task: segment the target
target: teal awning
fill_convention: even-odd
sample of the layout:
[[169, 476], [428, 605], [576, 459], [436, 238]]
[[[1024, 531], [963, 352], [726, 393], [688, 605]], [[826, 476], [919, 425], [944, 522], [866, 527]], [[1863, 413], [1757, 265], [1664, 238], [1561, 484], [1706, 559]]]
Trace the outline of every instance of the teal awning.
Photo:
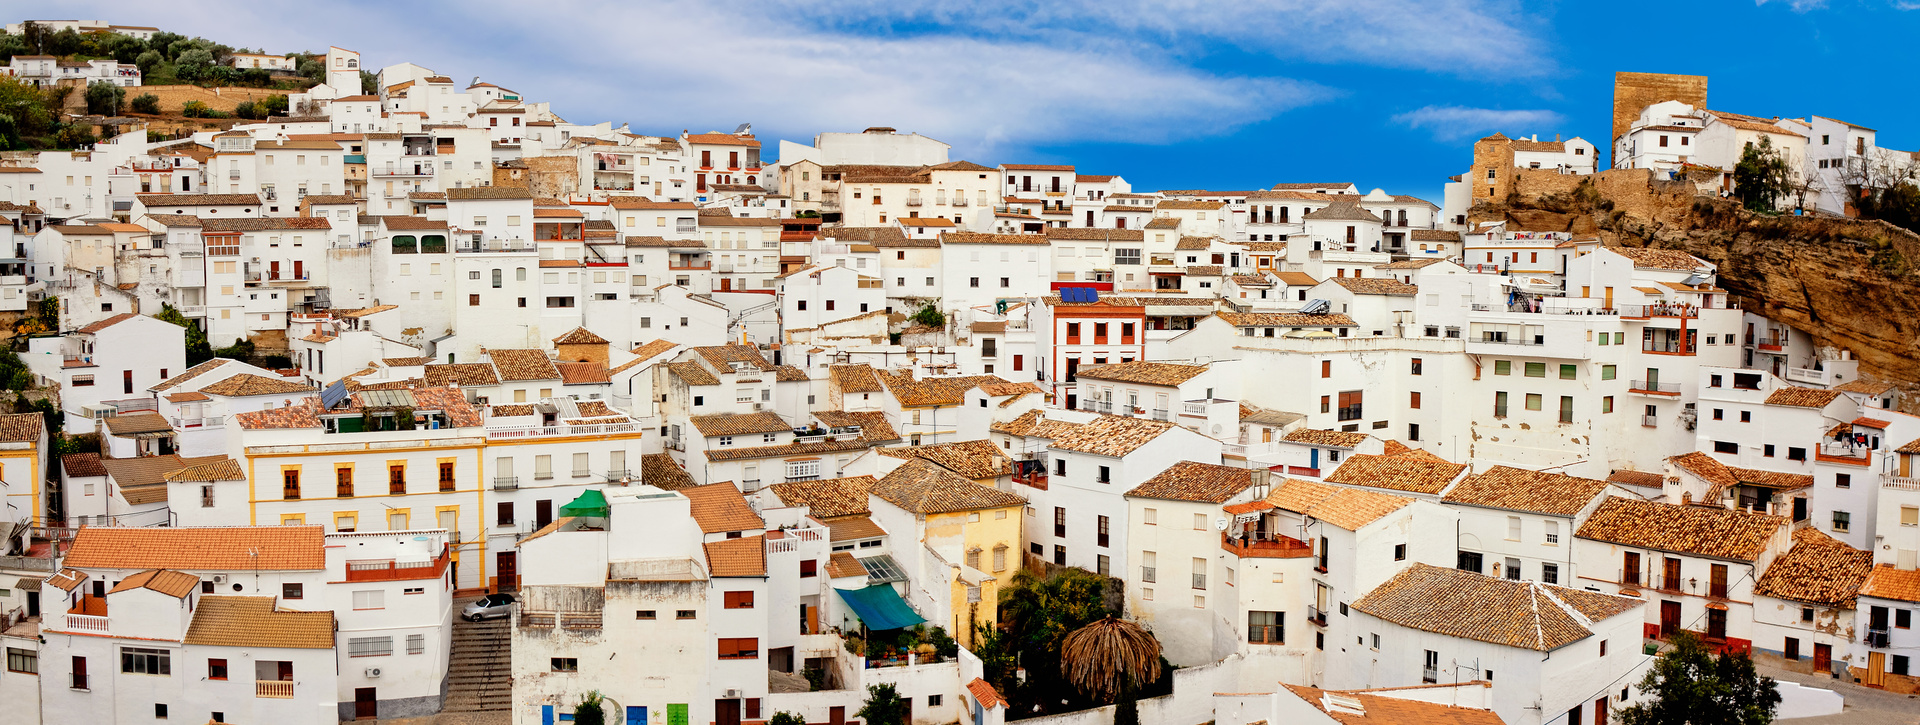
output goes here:
[[909, 627], [926, 621], [903, 601], [891, 585], [881, 584], [854, 590], [835, 590], [870, 630], [887, 630]]
[[597, 490], [586, 490], [580, 496], [560, 509], [560, 516], [606, 517], [610, 515], [609, 505], [603, 494]]

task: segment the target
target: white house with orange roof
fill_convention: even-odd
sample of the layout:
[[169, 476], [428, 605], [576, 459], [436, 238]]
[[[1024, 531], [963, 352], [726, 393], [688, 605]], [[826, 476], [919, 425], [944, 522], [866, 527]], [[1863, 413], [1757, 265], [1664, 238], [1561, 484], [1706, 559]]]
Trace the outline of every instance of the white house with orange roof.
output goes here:
[[1045, 487], [1022, 492], [1030, 498], [1030, 520], [1025, 532], [1028, 554], [1038, 560], [1123, 578], [1134, 560], [1128, 540], [1134, 525], [1125, 494], [1182, 460], [1213, 464], [1220, 463], [1221, 442], [1171, 423], [1141, 418], [1100, 416], [1058, 433], [1043, 449], [1046, 474]]
[[92, 419], [106, 416], [111, 410], [151, 410], [152, 399], [136, 400], [149, 388], [184, 370], [184, 329], [148, 316], [123, 313], [97, 321], [62, 337], [34, 338], [24, 359], [29, 369], [43, 380], [62, 388], [61, 403], [67, 415], [68, 431], [93, 428]]

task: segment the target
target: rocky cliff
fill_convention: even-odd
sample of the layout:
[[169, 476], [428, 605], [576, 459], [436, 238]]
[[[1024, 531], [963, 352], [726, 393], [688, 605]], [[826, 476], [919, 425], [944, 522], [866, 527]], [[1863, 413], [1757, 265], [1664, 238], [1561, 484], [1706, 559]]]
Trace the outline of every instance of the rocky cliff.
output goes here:
[[1502, 202], [1477, 205], [1469, 218], [1474, 222], [1507, 218], [1534, 230], [1558, 229], [1599, 235], [1606, 244], [1683, 250], [1718, 265], [1720, 285], [1737, 298], [1744, 309], [1785, 323], [1814, 336], [1816, 343], [1849, 350], [1860, 360], [1863, 377], [1897, 382], [1909, 391], [1909, 409], [1920, 401], [1920, 346], [1920, 235], [1879, 221], [1820, 217], [1765, 216], [1749, 213], [1732, 201], [1698, 194], [1691, 183], [1654, 181], [1645, 170], [1616, 170], [1585, 177], [1525, 173], [1517, 191]]

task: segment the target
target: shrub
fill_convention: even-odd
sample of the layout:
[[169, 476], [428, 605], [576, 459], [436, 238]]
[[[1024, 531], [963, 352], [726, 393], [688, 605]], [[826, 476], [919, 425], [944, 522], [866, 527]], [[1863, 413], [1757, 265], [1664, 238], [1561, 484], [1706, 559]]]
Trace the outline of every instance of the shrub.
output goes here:
[[157, 96], [147, 92], [133, 98], [130, 104], [131, 110], [135, 113], [151, 115], [157, 115], [161, 113], [159, 100]]

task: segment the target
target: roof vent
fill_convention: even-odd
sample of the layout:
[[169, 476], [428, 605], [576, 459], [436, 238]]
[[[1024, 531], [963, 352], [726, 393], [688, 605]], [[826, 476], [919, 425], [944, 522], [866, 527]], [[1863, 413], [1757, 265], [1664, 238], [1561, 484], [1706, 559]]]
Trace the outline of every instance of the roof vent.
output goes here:
[[1365, 716], [1364, 706], [1358, 698], [1350, 695], [1344, 695], [1328, 692], [1323, 694], [1322, 705], [1327, 712], [1337, 712]]

